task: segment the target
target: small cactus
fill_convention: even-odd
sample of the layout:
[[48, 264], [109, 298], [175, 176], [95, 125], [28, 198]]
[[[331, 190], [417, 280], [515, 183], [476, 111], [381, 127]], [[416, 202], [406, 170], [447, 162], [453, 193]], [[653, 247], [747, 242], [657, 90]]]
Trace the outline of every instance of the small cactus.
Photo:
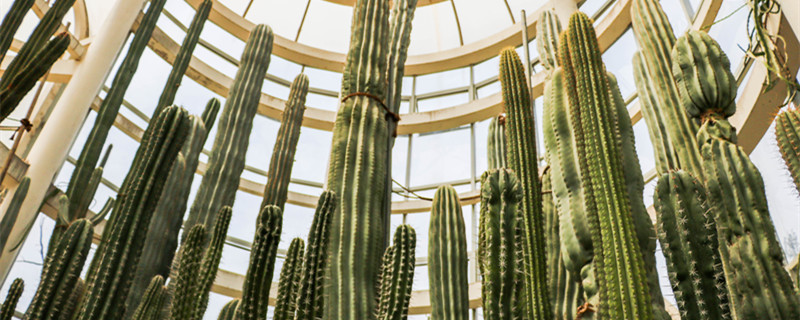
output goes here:
[[6, 252], [5, 247], [7, 241], [18, 216], [19, 210], [27, 194], [30, 183], [30, 178], [26, 176], [20, 182], [12, 198], [8, 208], [0, 222], [0, 257], [2, 257], [4, 252]]
[[237, 319], [236, 316], [236, 311], [240, 303], [240, 299], [234, 299], [224, 305], [220, 312], [218, 316], [218, 320], [233, 320]]
[[381, 279], [377, 312], [377, 319], [384, 320], [403, 320], [407, 319], [408, 313], [408, 306], [410, 299], [414, 273], [415, 261], [415, 257], [416, 235], [414, 230], [411, 226], [405, 224], [398, 226], [394, 236], [393, 245], [386, 250], [383, 260], [383, 265], [381, 273]]
[[132, 319], [141, 320], [161, 320], [162, 308], [165, 302], [167, 294], [164, 285], [164, 278], [159, 275], [155, 275], [152, 279], [139, 304], [132, 316]]
[[300, 278], [303, 266], [304, 241], [300, 238], [294, 238], [290, 245], [280, 274], [278, 291], [275, 308], [273, 314], [273, 320], [293, 320], [297, 306], [296, 301]]
[[507, 167], [506, 154], [505, 115], [499, 115], [492, 118], [489, 124], [487, 143], [487, 151], [488, 169], [494, 169]]
[[800, 111], [794, 109], [792, 110], [787, 110], [779, 114], [776, 121], [776, 132], [777, 142], [782, 156], [788, 167], [796, 187], [800, 192]]
[[323, 317], [323, 287], [325, 271], [327, 264], [327, 253], [329, 241], [332, 215], [336, 207], [336, 195], [330, 191], [324, 191], [318, 201], [308, 237], [308, 246], [303, 265], [303, 270], [297, 297], [297, 308], [295, 320], [315, 320]]
[[250, 262], [243, 287], [241, 301], [236, 311], [236, 320], [255, 320], [266, 319], [268, 307], [268, 298], [272, 281], [275, 260], [282, 227], [282, 211], [276, 206], [270, 205], [263, 208], [258, 217], [255, 235], [251, 251]]
[[428, 252], [429, 259], [428, 268], [432, 320], [469, 320], [468, 274], [467, 272], [468, 262], [466, 228], [458, 195], [453, 187], [446, 185], [438, 188], [434, 196], [430, 220]]
[[194, 315], [195, 298], [197, 300], [196, 291], [197, 282], [193, 279], [198, 276], [200, 270], [203, 252], [203, 248], [207, 232], [204, 225], [195, 225], [189, 232], [181, 249], [180, 260], [174, 281], [176, 282], [170, 308], [170, 318], [177, 320], [185, 320], [192, 319]]
[[12, 283], [9, 289], [5, 300], [0, 308], [0, 320], [11, 320], [16, 310], [16, 306], [22, 293], [24, 289], [24, 282], [21, 278], [16, 278]]

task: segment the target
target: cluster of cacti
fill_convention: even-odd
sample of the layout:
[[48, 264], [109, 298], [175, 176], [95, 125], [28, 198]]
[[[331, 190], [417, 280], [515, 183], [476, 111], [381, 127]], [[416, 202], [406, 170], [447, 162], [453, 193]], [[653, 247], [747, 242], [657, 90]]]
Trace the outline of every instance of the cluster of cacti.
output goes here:
[[468, 262], [466, 228], [458, 195], [453, 187], [446, 185], [438, 188], [433, 199], [428, 240], [428, 272], [431, 303], [431, 315], [433, 320], [469, 320], [469, 306], [467, 270]]
[[26, 176], [20, 182], [11, 200], [10, 204], [1, 221], [0, 222], [0, 258], [5, 251], [4, 249], [13, 227], [17, 219], [21, 205], [27, 194], [30, 183], [30, 178]]
[[323, 318], [323, 286], [327, 261], [327, 255], [330, 236], [330, 225], [337, 201], [335, 193], [328, 191], [324, 191], [319, 198], [307, 240], [308, 244], [297, 296], [297, 307], [295, 320], [314, 320]]
[[223, 206], [232, 206], [238, 189], [240, 176], [244, 169], [246, 152], [248, 147], [250, 134], [261, 96], [261, 90], [270, 61], [273, 39], [272, 29], [265, 25], [257, 25], [252, 29], [240, 61], [240, 66], [230, 90], [219, 120], [219, 126], [208, 162], [208, 167], [204, 175], [188, 217], [184, 225], [184, 229], [190, 229], [194, 224], [214, 225], [216, 215]]
[[403, 320], [407, 319], [415, 266], [415, 258], [416, 236], [415, 230], [410, 225], [402, 224], [396, 229], [392, 246], [388, 247], [384, 253], [380, 276], [380, 286], [378, 292], [379, 298], [376, 311], [376, 318], [383, 320]]
[[273, 312], [273, 320], [293, 320], [297, 306], [297, 297], [303, 265], [304, 245], [303, 239], [299, 238], [294, 238], [290, 244], [285, 261], [280, 274], [278, 291], [275, 308]]
[[9, 288], [6, 298], [3, 303], [0, 307], [0, 320], [11, 320], [14, 315], [18, 301], [24, 289], [24, 281], [19, 278], [14, 280]]
[[294, 80], [291, 85], [289, 97], [285, 106], [269, 166], [263, 199], [260, 207], [274, 205], [283, 210], [286, 202], [294, 159], [301, 128], [305, 107], [306, 96], [308, 92], [309, 82], [308, 77], [304, 74], [299, 74]]
[[791, 110], [787, 110], [779, 114], [776, 121], [776, 132], [777, 142], [782, 156], [788, 167], [796, 187], [800, 192], [800, 112], [796, 109]]
[[282, 228], [282, 211], [276, 206], [270, 205], [263, 208], [258, 216], [255, 235], [251, 250], [250, 261], [242, 290], [242, 298], [236, 310], [236, 320], [250, 320], [265, 319], [267, 316], [269, 291], [271, 286], [277, 249]]

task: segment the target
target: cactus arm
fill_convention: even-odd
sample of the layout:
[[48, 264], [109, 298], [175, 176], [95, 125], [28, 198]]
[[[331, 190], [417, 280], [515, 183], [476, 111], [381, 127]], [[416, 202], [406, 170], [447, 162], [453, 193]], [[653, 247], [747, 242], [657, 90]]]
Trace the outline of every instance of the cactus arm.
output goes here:
[[468, 264], [466, 228], [459, 199], [456, 190], [448, 185], [439, 187], [434, 196], [430, 222], [428, 245], [429, 261], [428, 266], [429, 283], [432, 309], [430, 317], [434, 320], [469, 320], [469, 306], [467, 270]]
[[10, 233], [17, 219], [20, 208], [27, 194], [30, 183], [30, 178], [26, 176], [20, 181], [7, 210], [3, 216], [2, 221], [0, 221], [0, 256], [2, 256], [5, 251], [4, 249], [7, 241], [10, 235]]
[[297, 300], [297, 310], [295, 320], [315, 320], [323, 317], [323, 287], [326, 264], [326, 255], [328, 248], [332, 215], [336, 207], [336, 195], [330, 191], [324, 191], [318, 201], [308, 237], [308, 248], [306, 252]]
[[166, 289], [164, 286], [164, 278], [156, 274], [150, 282], [141, 301], [132, 317], [133, 319], [142, 320], [160, 320], [163, 305], [166, 299]]
[[783, 159], [786, 163], [798, 191], [800, 191], [800, 111], [796, 110], [788, 110], [778, 115], [776, 122], [776, 131], [777, 143]]
[[13, 41], [13, 38], [28, 11], [36, 0], [15, 0], [11, 6], [0, 24], [0, 61], [3, 61], [4, 58]]
[[241, 301], [236, 311], [236, 320], [254, 320], [267, 319], [268, 299], [274, 268], [275, 259], [280, 238], [282, 223], [282, 212], [277, 206], [270, 205], [263, 208], [258, 217], [256, 230], [251, 252], [250, 262], [243, 287]]
[[0, 308], [0, 320], [12, 320], [16, 309], [17, 304], [22, 293], [24, 289], [24, 281], [20, 278], [16, 278], [12, 283], [9, 289], [5, 300]]
[[384, 263], [381, 274], [381, 286], [379, 290], [380, 296], [377, 311], [377, 319], [384, 320], [406, 320], [408, 316], [408, 306], [410, 299], [414, 273], [416, 236], [415, 230], [411, 226], [403, 224], [397, 227], [394, 237], [393, 245], [388, 248], [384, 256]]
[[219, 315], [218, 316], [218, 320], [235, 320], [236, 318], [235, 314], [241, 300], [239, 299], [235, 299], [225, 304], [221, 310]]
[[273, 314], [273, 320], [293, 320], [297, 306], [296, 299], [298, 291], [299, 279], [302, 271], [304, 248], [304, 241], [300, 238], [294, 238], [290, 244], [285, 261], [280, 274], [278, 291], [275, 308]]

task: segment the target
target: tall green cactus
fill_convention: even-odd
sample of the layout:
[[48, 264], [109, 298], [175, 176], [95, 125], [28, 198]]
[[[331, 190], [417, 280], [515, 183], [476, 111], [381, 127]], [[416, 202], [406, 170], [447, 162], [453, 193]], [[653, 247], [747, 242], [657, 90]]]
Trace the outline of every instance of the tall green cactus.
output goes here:
[[290, 245], [281, 271], [275, 308], [273, 314], [273, 320], [293, 320], [297, 306], [297, 297], [303, 265], [304, 243], [303, 239], [299, 238], [294, 238]]
[[236, 310], [236, 320], [255, 320], [266, 319], [268, 307], [268, 298], [272, 281], [275, 260], [282, 227], [282, 212], [277, 206], [269, 205], [262, 209], [257, 219], [257, 224], [254, 241], [251, 250], [250, 262], [243, 286], [241, 302]]
[[232, 215], [232, 208], [227, 206], [222, 208], [213, 227], [211, 236], [201, 262], [200, 272], [196, 276], [196, 281], [194, 297], [195, 301], [194, 305], [194, 319], [203, 319], [209, 300], [210, 292], [217, 275]]
[[241, 299], [234, 299], [224, 305], [220, 312], [218, 316], [218, 320], [236, 320], [236, 311], [240, 303]]
[[93, 228], [91, 222], [85, 219], [81, 219], [72, 223], [64, 234], [58, 241], [54, 250], [50, 250], [44, 264], [40, 284], [25, 316], [26, 319], [60, 319], [61, 314], [70, 302], [69, 298], [75, 287], [76, 282], [78, 281], [91, 245], [93, 233]]
[[35, 1], [36, 0], [15, 0], [11, 6], [0, 24], [0, 61], [3, 61], [4, 58], [13, 41], [13, 37], [21, 24], [25, 16]]
[[16, 278], [12, 283], [9, 289], [5, 300], [0, 308], [0, 320], [12, 320], [13, 317], [16, 310], [16, 307], [20, 297], [24, 289], [24, 281], [20, 278]]
[[381, 285], [379, 291], [379, 300], [377, 310], [377, 319], [386, 320], [405, 320], [408, 316], [408, 309], [411, 293], [413, 281], [415, 262], [415, 257], [416, 235], [415, 231], [411, 226], [404, 224], [399, 226], [395, 231], [393, 245], [386, 250], [383, 261], [384, 263], [381, 274]]
[[800, 299], [794, 289], [789, 275], [783, 268], [783, 255], [769, 214], [763, 180], [755, 165], [751, 162], [742, 148], [721, 139], [712, 139], [704, 145], [702, 151], [709, 194], [716, 211], [716, 223], [719, 241], [719, 249], [729, 293], [730, 304], [734, 319], [800, 319]]
[[782, 156], [788, 167], [796, 187], [800, 192], [800, 111], [794, 109], [792, 110], [787, 110], [779, 114], [776, 121], [776, 132], [777, 142]]
[[351, 30], [351, 42], [343, 74], [341, 95], [343, 99], [338, 110], [334, 125], [327, 186], [340, 200], [332, 219], [331, 237], [329, 255], [330, 263], [326, 277], [325, 314], [323, 318], [327, 320], [350, 319], [373, 319], [377, 298], [375, 284], [378, 275], [374, 267], [379, 264], [384, 245], [386, 214], [385, 209], [386, 195], [389, 191], [387, 161], [389, 150], [390, 122], [394, 121], [385, 108], [387, 72], [387, 41], [389, 29], [388, 1], [360, 0], [355, 4]]
[[198, 282], [193, 280], [199, 274], [203, 255], [203, 248], [207, 232], [204, 225], [195, 225], [188, 233], [181, 249], [180, 260], [177, 266], [174, 290], [170, 308], [170, 318], [177, 320], [186, 320], [193, 319], [196, 294], [196, 287]]
[[132, 318], [138, 320], [161, 320], [162, 308], [165, 302], [167, 294], [164, 284], [165, 280], [160, 275], [156, 275], [152, 279], [147, 288], [141, 301], [133, 315]]
[[469, 320], [469, 304], [467, 271], [468, 263], [466, 228], [458, 195], [453, 187], [446, 185], [438, 188], [434, 196], [430, 220], [428, 243], [428, 272], [431, 303], [431, 320]]
[[5, 251], [4, 249], [13, 227], [17, 219], [20, 207], [21, 207], [22, 203], [27, 195], [30, 183], [30, 178], [27, 176], [21, 179], [13, 196], [10, 201], [11, 201], [7, 210], [3, 216], [2, 221], [0, 221], [0, 258]]
[[68, 33], [62, 32], [48, 42], [38, 53], [34, 58], [37, 63], [29, 63], [16, 74], [6, 71], [0, 81], [11, 78], [0, 90], [0, 119], [6, 119], [21, 101], [35, 85], [48, 71], [51, 67], [62, 55], [69, 45], [70, 39]]
[[513, 300], [515, 284], [514, 276], [517, 260], [514, 256], [516, 243], [515, 236], [517, 223], [521, 223], [521, 219], [518, 215], [522, 194], [520, 185], [514, 173], [508, 169], [502, 168], [489, 170], [482, 175], [481, 182], [481, 201], [479, 233], [478, 262], [482, 278], [482, 290], [483, 312], [484, 318], [489, 320], [502, 319], [510, 319], [515, 314]]
[[184, 109], [177, 107], [167, 107], [146, 129], [152, 132], [151, 136], [142, 143], [136, 153], [134, 162], [121, 188], [124, 193], [112, 219], [105, 228], [101, 243], [96, 252], [88, 274], [88, 291], [83, 303], [78, 319], [84, 320], [95, 319], [105, 319], [114, 315], [124, 314], [124, 307], [132, 280], [135, 274], [144, 243], [148, 226], [156, 205], [160, 199], [165, 181], [176, 157], [183, 144], [189, 129], [189, 115]]
[[595, 270], [599, 281], [600, 297], [599, 314], [602, 318], [619, 319], [653, 319], [653, 312], [642, 255], [636, 240], [635, 219], [630, 216], [631, 207], [623, 169], [623, 153], [617, 137], [618, 133], [614, 119], [615, 109], [607, 77], [591, 20], [583, 13], [577, 12], [570, 17], [569, 28], [562, 34], [559, 61], [563, 69], [563, 78], [569, 103], [570, 117], [573, 127], [586, 203], [590, 218], [597, 221], [593, 242]]
[[682, 319], [731, 319], [721, 262], [717, 251], [718, 245], [713, 212], [707, 199], [707, 191], [700, 181], [683, 170], [679, 170], [661, 176], [656, 187], [654, 199], [658, 220], [658, 235], [667, 263], [670, 278]]
[[487, 144], [487, 151], [488, 169], [494, 169], [507, 167], [506, 154], [507, 153], [506, 149], [505, 120], [505, 115], [498, 115], [490, 120], [488, 131]]
[[506, 111], [506, 136], [508, 145], [507, 156], [508, 167], [514, 171], [520, 182], [522, 193], [521, 201], [522, 245], [524, 274], [525, 318], [532, 320], [552, 319], [552, 312], [549, 302], [549, 295], [547, 290], [544, 235], [544, 218], [542, 213], [541, 192], [538, 176], [538, 159], [535, 134], [533, 130], [533, 111], [529, 94], [529, 88], [522, 63], [513, 47], [501, 51], [500, 64], [500, 79]]
[[286, 104], [270, 162], [261, 208], [267, 205], [275, 205], [283, 210], [286, 203], [291, 174], [305, 109], [305, 103], [309, 85], [309, 78], [304, 74], [300, 74], [292, 81], [289, 97]]
[[332, 216], [337, 202], [335, 193], [328, 191], [324, 191], [318, 201], [308, 237], [308, 248], [304, 259], [303, 270], [297, 297], [297, 308], [295, 320], [315, 320], [323, 317], [323, 286], [326, 266]]
[[250, 134], [261, 95], [261, 90], [269, 63], [273, 40], [272, 30], [267, 25], [257, 25], [252, 29], [241, 58], [241, 62], [220, 118], [218, 131], [208, 161], [208, 169], [204, 175], [188, 217], [184, 225], [185, 230], [196, 224], [213, 225], [217, 214], [223, 206], [232, 206], [238, 189], [240, 176], [245, 167], [245, 155], [248, 147]]

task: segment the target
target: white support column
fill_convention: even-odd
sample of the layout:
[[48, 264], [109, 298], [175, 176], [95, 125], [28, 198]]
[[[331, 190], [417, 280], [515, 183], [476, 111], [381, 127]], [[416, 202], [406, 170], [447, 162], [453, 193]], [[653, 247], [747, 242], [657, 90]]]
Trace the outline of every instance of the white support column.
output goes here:
[[555, 12], [559, 19], [561, 23], [563, 28], [566, 29], [569, 19], [572, 14], [578, 10], [577, 0], [551, 0], [550, 3], [554, 12]]
[[[69, 148], [74, 138], [80, 130], [83, 118], [100, 89], [126, 39], [127, 35], [146, 0], [117, 0], [111, 9], [101, 27], [95, 29], [97, 32], [84, 57], [66, 87], [36, 142], [32, 147], [27, 160], [30, 164], [27, 174], [31, 179], [28, 194], [20, 210], [17, 221], [11, 233], [8, 243], [16, 242], [10, 239], [24, 239], [27, 235], [24, 229], [37, 217], [39, 205], [43, 200], [52, 180], [69, 152]], [[5, 279], [18, 254], [18, 250], [11, 252], [5, 252], [0, 260], [0, 279]], [[11, 196], [0, 204], [0, 212], [4, 214], [7, 210]], [[13, 194], [16, 187], [9, 189], [9, 194]]]

